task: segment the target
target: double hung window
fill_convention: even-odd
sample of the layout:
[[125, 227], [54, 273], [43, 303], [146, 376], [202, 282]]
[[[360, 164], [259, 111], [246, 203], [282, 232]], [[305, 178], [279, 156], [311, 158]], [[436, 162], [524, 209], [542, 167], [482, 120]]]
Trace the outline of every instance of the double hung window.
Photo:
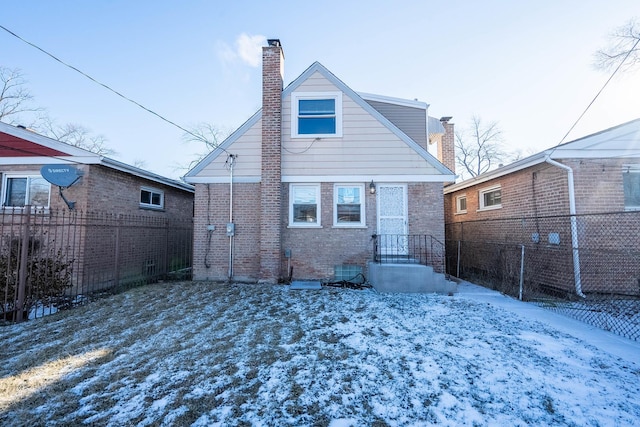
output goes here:
[[467, 200], [466, 195], [461, 195], [456, 197], [456, 213], [461, 214], [467, 213]]
[[295, 93], [291, 95], [292, 103], [291, 136], [294, 138], [309, 137], [338, 137], [342, 136], [342, 95], [340, 91], [336, 93]]
[[334, 226], [339, 227], [344, 227], [365, 226], [364, 193], [364, 185], [360, 184], [336, 184], [334, 187]]
[[299, 227], [320, 226], [320, 184], [291, 184], [290, 189], [289, 218], [289, 226]]

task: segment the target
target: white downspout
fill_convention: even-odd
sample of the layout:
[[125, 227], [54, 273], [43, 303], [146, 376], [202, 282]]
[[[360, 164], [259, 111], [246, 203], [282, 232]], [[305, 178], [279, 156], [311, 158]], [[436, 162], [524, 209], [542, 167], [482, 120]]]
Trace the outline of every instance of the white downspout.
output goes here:
[[571, 229], [572, 249], [573, 257], [574, 273], [575, 289], [578, 296], [585, 298], [586, 296], [583, 294], [581, 286], [581, 275], [579, 257], [579, 248], [577, 222], [576, 214], [575, 197], [573, 171], [570, 167], [551, 159], [549, 153], [545, 158], [545, 162], [565, 170], [567, 170], [569, 203], [570, 213]]
[[[227, 160], [229, 164], [230, 178], [230, 192], [229, 215], [229, 224], [233, 224], [233, 170], [235, 158], [235, 155], [229, 155]], [[228, 278], [231, 282], [233, 275], [233, 248], [235, 229], [229, 235], [229, 259], [228, 274]]]

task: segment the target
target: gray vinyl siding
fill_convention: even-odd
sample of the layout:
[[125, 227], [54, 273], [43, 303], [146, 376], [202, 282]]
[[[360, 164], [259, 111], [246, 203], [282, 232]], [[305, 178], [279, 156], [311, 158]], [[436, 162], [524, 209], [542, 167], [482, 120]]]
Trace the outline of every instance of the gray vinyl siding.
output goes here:
[[366, 100], [366, 102], [374, 108], [412, 139], [423, 147], [427, 148], [427, 117], [426, 110], [422, 109], [374, 101]]

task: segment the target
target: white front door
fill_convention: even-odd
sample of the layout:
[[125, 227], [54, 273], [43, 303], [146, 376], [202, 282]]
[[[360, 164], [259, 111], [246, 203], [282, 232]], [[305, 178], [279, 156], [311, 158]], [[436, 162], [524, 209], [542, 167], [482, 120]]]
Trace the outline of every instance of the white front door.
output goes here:
[[379, 245], [382, 254], [405, 255], [408, 253], [407, 229], [407, 186], [404, 184], [379, 184], [377, 187], [377, 228], [380, 240]]

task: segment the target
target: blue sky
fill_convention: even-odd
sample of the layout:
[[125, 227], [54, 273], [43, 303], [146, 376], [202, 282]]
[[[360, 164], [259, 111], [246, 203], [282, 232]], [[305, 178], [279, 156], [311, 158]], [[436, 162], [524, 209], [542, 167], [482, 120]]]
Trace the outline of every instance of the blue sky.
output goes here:
[[[507, 147], [533, 153], [557, 145], [610, 75], [592, 68], [593, 52], [607, 44], [607, 34], [640, 14], [638, 0], [489, 1], [325, 1], [321, 3], [293, 1], [137, 1], [26, 0], [3, 2], [0, 24], [161, 115], [187, 128], [206, 121], [227, 132], [237, 128], [260, 107], [261, 83], [259, 51], [267, 38], [280, 38], [285, 53], [285, 86], [317, 60], [355, 91], [428, 102], [431, 116], [453, 116], [457, 127], [464, 128], [474, 114], [500, 124]], [[79, 123], [108, 138], [108, 145], [119, 153], [112, 157], [128, 163], [144, 159], [147, 169], [175, 178], [187, 172], [176, 167], [188, 164], [203, 147], [183, 143], [181, 131], [117, 96], [0, 29], [0, 65], [23, 70], [36, 103], [60, 123]], [[640, 117], [640, 71], [616, 76], [566, 140], [574, 139]]]

